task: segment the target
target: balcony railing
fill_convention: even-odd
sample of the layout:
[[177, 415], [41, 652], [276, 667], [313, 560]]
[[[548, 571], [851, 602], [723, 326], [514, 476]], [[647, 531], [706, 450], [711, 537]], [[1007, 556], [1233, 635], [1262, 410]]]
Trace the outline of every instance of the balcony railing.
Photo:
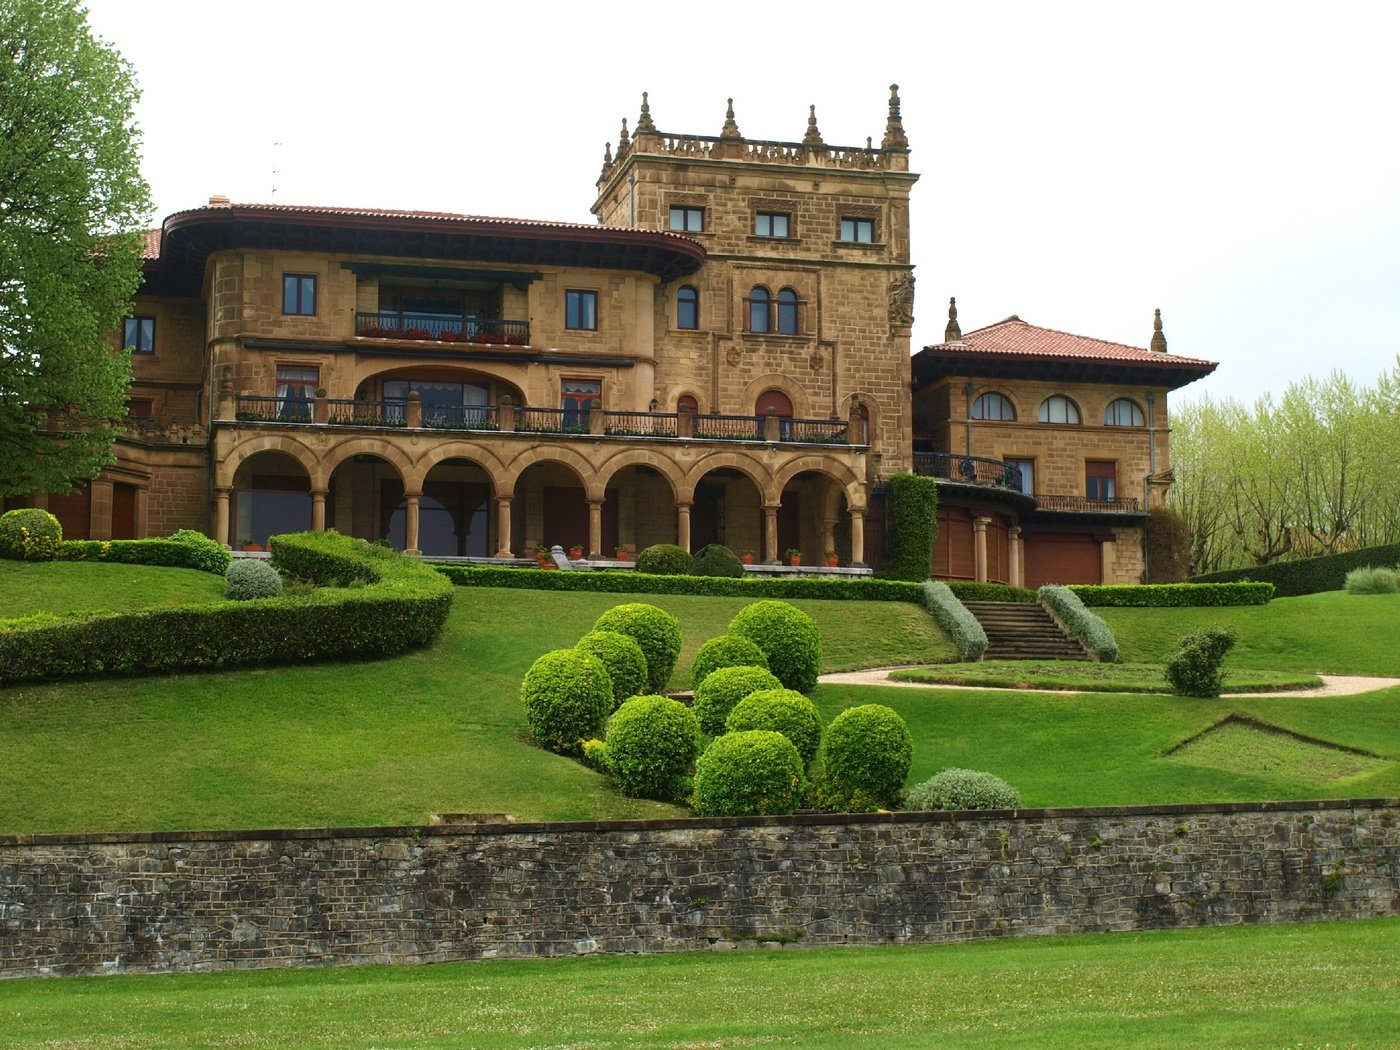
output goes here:
[[969, 484], [993, 486], [1022, 492], [1022, 480], [1019, 468], [996, 459], [947, 453], [916, 453], [914, 457], [915, 474]]
[[1040, 510], [1066, 512], [1091, 513], [1136, 513], [1139, 508], [1139, 499], [1127, 497], [1092, 498], [1085, 496], [1036, 494], [1035, 498]]
[[356, 335], [368, 338], [401, 339], [494, 345], [527, 346], [530, 341], [530, 325], [528, 321], [491, 319], [475, 317], [449, 318], [440, 315], [393, 311], [357, 312], [356, 317]]
[[763, 421], [762, 417], [712, 414], [714, 415], [694, 415], [693, 420], [693, 435], [697, 438], [729, 440], [763, 440]]
[[313, 419], [312, 402], [302, 398], [241, 395], [237, 398], [235, 418], [241, 421], [253, 421], [295, 423], [311, 423]]
[[406, 402], [399, 400], [365, 401], [338, 399], [329, 399], [327, 403], [328, 409], [328, 423], [335, 425], [381, 427], [402, 427], [407, 425]]
[[605, 434], [616, 436], [661, 437], [672, 438], [677, 437], [679, 415], [675, 413], [661, 413], [608, 411], [604, 413], [606, 418]]

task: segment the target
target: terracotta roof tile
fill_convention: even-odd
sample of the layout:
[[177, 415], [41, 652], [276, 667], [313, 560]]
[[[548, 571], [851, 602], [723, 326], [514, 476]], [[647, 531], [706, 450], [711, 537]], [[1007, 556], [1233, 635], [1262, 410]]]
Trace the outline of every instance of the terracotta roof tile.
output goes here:
[[942, 353], [986, 354], [1070, 359], [1090, 361], [1117, 361], [1160, 366], [1214, 367], [1215, 363], [1201, 359], [1158, 353], [1145, 349], [1031, 325], [1014, 315], [1002, 321], [965, 334], [961, 342], [935, 344], [927, 349]]
[[145, 242], [142, 249], [141, 258], [147, 260], [159, 258], [162, 232], [159, 228], [145, 231]]

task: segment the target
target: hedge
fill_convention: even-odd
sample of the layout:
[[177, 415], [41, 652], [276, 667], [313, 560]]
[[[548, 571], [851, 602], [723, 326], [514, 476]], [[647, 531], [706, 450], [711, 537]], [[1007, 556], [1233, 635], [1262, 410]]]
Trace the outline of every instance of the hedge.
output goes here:
[[212, 554], [206, 546], [174, 539], [144, 539], [140, 540], [89, 540], [65, 541], [58, 550], [57, 561], [95, 561], [163, 567], [194, 569], [223, 575], [232, 560], [231, 556], [215, 541], [208, 541], [222, 553], [222, 558]]
[[1047, 584], [1039, 588], [1037, 593], [1046, 607], [1051, 609], [1072, 635], [1080, 640], [1098, 660], [1105, 662], [1118, 662], [1119, 647], [1107, 623], [1096, 614], [1090, 612], [1078, 595], [1066, 586]]
[[941, 627], [958, 648], [961, 659], [965, 661], [979, 661], [990, 643], [982, 625], [945, 583], [930, 580], [921, 585], [922, 604], [935, 618]]
[[1346, 574], [1353, 569], [1373, 565], [1400, 565], [1400, 543], [1359, 549], [1346, 553], [1205, 574], [1191, 578], [1191, 583], [1253, 581], [1273, 583], [1279, 598], [1344, 589]]
[[[269, 599], [114, 613], [80, 614], [0, 622], [0, 683], [88, 674], [130, 674], [296, 662], [333, 658], [385, 656], [432, 644], [444, 625], [453, 598], [449, 584], [430, 569], [397, 553], [330, 532], [291, 534], [272, 538], [274, 566], [320, 585], [316, 589]], [[335, 586], [357, 580], [360, 586]]]
[[1091, 607], [1153, 608], [1176, 607], [1218, 607], [1268, 604], [1275, 592], [1273, 583], [1240, 583], [1202, 584], [1192, 583], [1125, 585], [1069, 585], [1069, 589], [1080, 598], [1084, 605]]
[[887, 558], [880, 571], [881, 576], [889, 579], [920, 582], [929, 577], [933, 542], [937, 528], [938, 485], [934, 479], [902, 471], [891, 476], [889, 480], [888, 511], [891, 525], [887, 545]]

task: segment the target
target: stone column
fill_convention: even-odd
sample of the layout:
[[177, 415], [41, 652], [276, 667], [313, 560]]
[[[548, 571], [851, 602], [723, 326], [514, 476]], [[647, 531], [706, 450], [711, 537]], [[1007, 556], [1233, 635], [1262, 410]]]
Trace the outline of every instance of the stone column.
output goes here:
[[1013, 526], [1008, 529], [1009, 584], [1013, 587], [1024, 587], [1023, 552], [1021, 537], [1022, 531], [1019, 526]]
[[327, 489], [311, 489], [312, 504], [311, 527], [313, 531], [318, 532], [325, 531]]
[[405, 554], [414, 555], [422, 554], [419, 548], [419, 516], [421, 492], [405, 492], [406, 513], [405, 528]]
[[851, 520], [852, 565], [856, 567], [865, 567], [864, 550], [865, 546], [864, 527], [865, 510], [861, 508], [852, 508], [849, 512]]
[[510, 547], [511, 528], [511, 506], [512, 498], [508, 496], [496, 496], [497, 510], [497, 528], [498, 536], [496, 557], [505, 558], [514, 557]]
[[677, 544], [688, 552], [691, 552], [691, 512], [692, 504], [688, 502], [677, 502]]
[[422, 428], [422, 405], [421, 396], [416, 390], [410, 390], [407, 396], [406, 413], [406, 427], [411, 428]]
[[771, 564], [781, 564], [781, 557], [777, 549], [778, 545], [778, 531], [777, 516], [781, 504], [765, 504], [763, 508], [764, 514], [764, 548], [765, 560]]
[[[822, 550], [819, 555], [824, 562], [825, 552], [836, 548], [834, 529], [836, 523], [834, 519], [823, 519], [821, 523], [821, 536]], [[853, 561], [857, 552], [853, 552]], [[824, 563], [820, 560], [818, 564]]]
[[230, 488], [214, 488], [214, 505], [213, 538], [226, 547], [231, 547], [229, 536]]
[[597, 558], [602, 557], [602, 510], [604, 499], [588, 499], [589, 525], [589, 538], [588, 545], [590, 558]]
[[987, 566], [987, 547], [986, 532], [990, 519], [986, 517], [978, 517], [973, 520], [974, 540], [975, 572], [975, 581], [981, 583], [987, 582], [988, 577]]

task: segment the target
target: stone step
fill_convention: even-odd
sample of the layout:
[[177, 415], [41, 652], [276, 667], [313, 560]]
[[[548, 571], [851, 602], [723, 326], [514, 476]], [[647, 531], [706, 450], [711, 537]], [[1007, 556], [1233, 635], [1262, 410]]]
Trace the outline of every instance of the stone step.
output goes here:
[[1066, 635], [1055, 620], [1038, 604], [983, 602], [966, 602], [966, 606], [983, 627], [987, 635], [989, 644], [984, 657], [992, 659], [1088, 659], [1088, 654], [1078, 641]]

